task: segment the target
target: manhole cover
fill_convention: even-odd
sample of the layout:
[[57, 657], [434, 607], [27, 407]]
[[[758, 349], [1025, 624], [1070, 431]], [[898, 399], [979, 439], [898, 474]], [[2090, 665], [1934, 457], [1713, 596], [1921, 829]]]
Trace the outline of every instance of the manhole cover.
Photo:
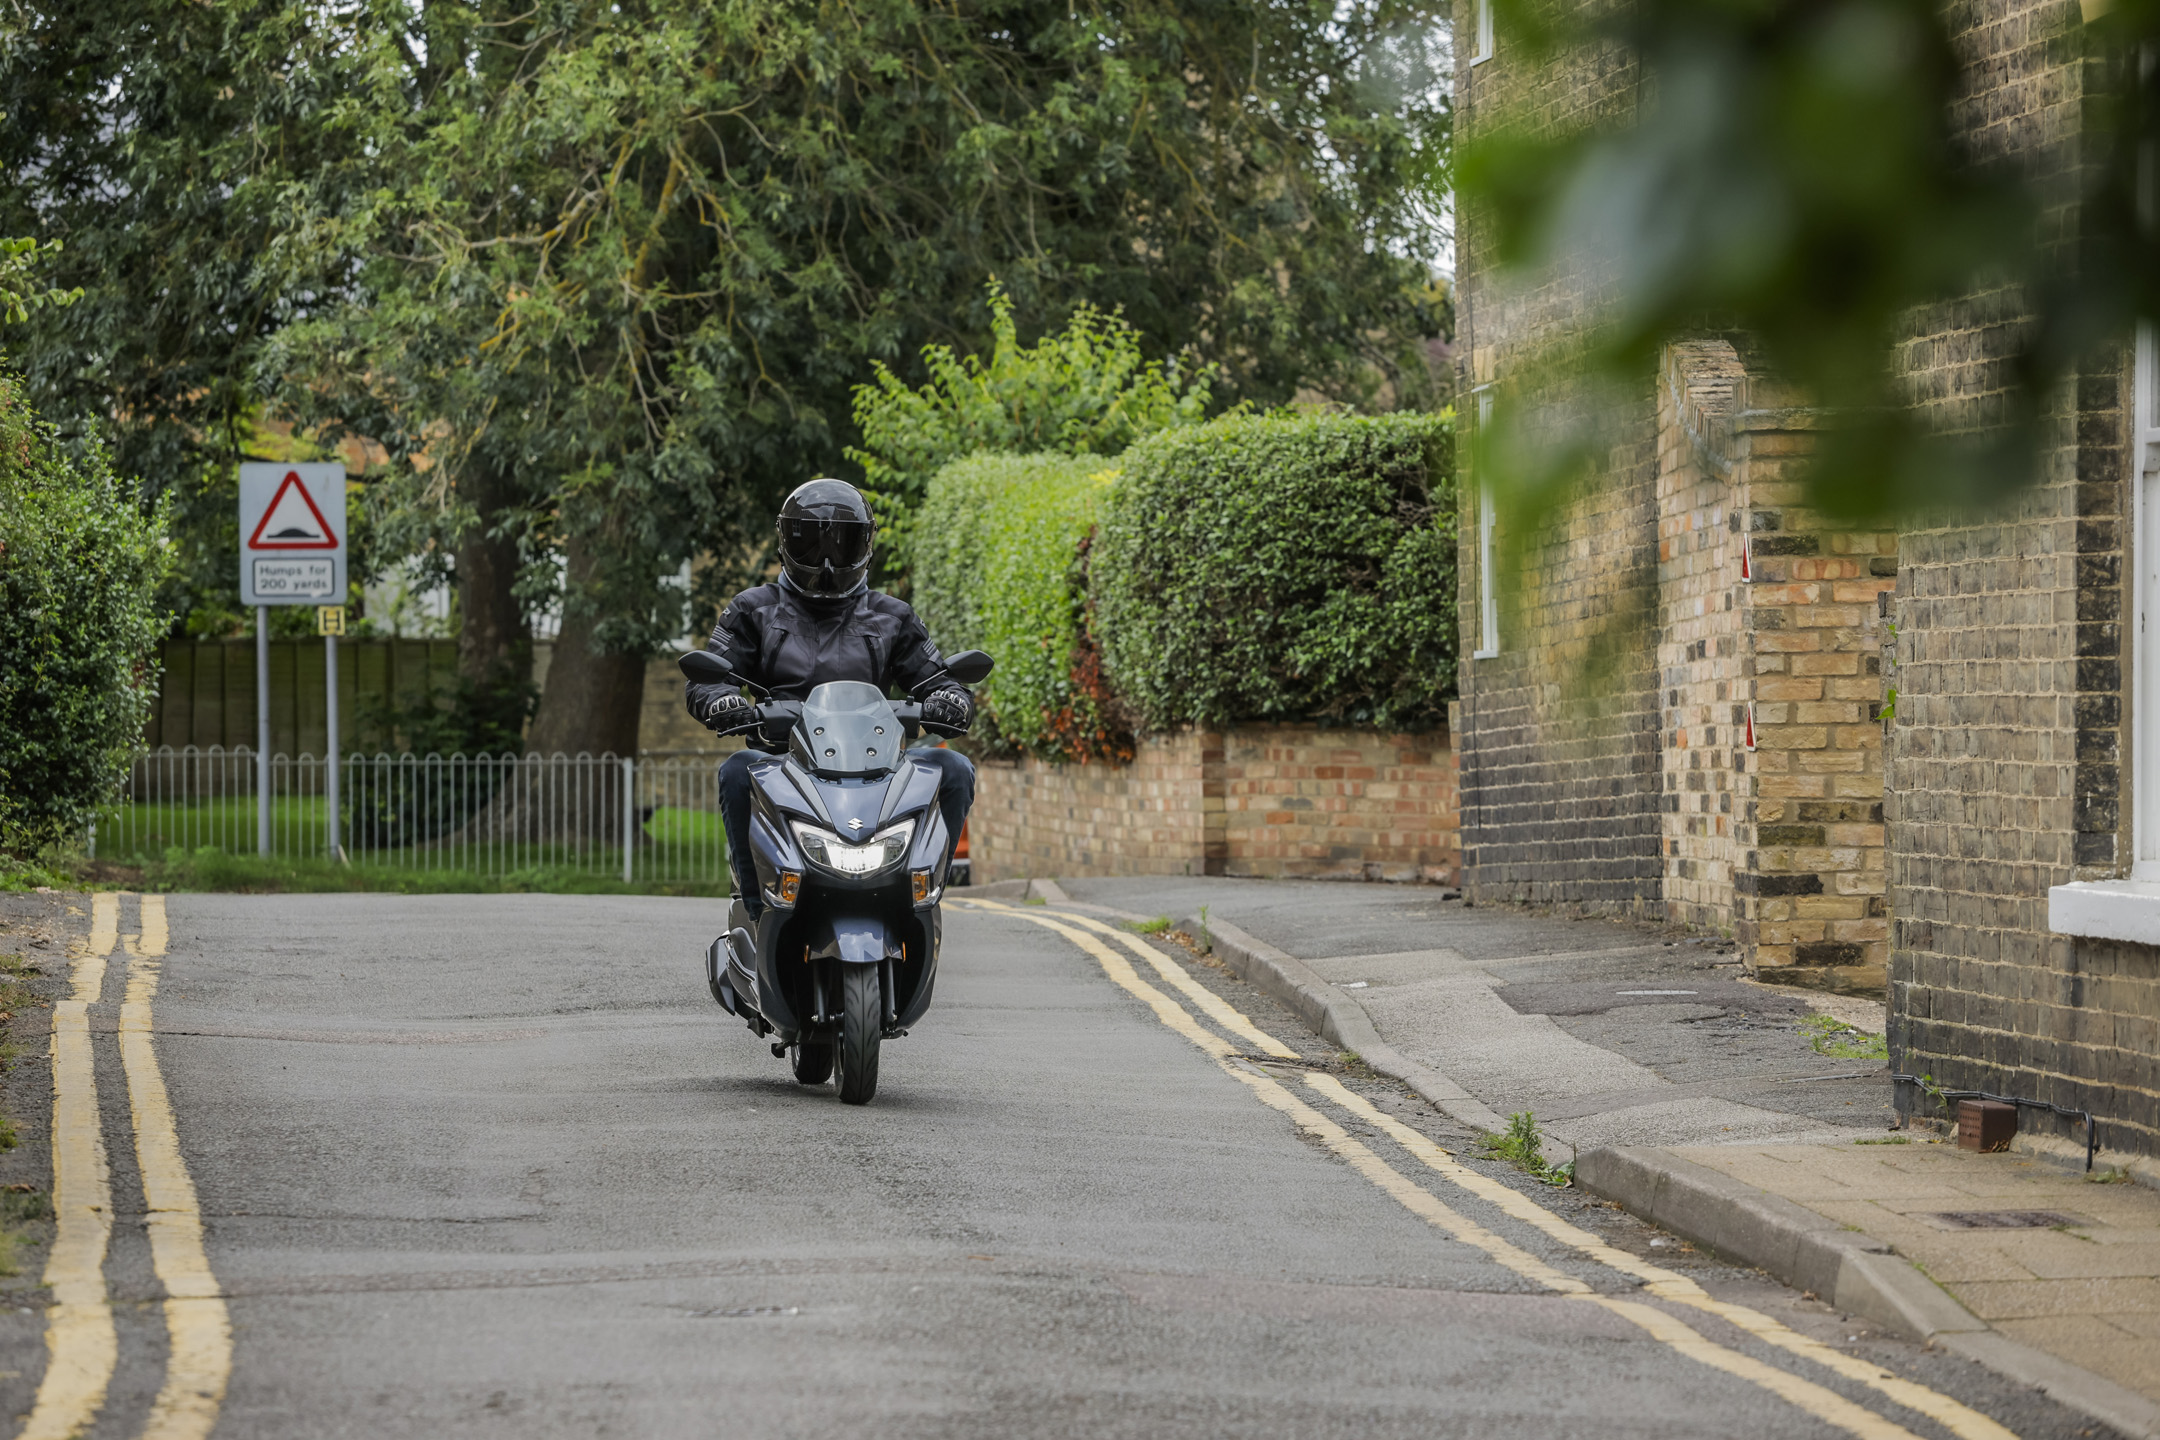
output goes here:
[[2086, 1224], [2080, 1218], [2056, 1212], [2033, 1210], [2003, 1210], [1998, 1211], [1938, 1212], [1931, 1215], [1931, 1219], [1950, 1227], [1968, 1229], [2035, 1229]]

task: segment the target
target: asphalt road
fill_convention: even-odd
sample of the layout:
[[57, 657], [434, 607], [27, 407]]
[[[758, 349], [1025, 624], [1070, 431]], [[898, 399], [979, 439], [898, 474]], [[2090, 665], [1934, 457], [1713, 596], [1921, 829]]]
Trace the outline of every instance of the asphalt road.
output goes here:
[[[952, 915], [937, 1002], [913, 1036], [887, 1044], [876, 1103], [843, 1107], [830, 1085], [808, 1090], [705, 994], [698, 959], [719, 918], [714, 904], [661, 898], [172, 896], [153, 1035], [234, 1342], [218, 1437], [565, 1436], [1699, 1436], [1951, 1435], [1956, 1431], [1703, 1312], [1647, 1299], [1638, 1283], [1439, 1178], [1382, 1124], [1325, 1102], [1299, 1066], [1222, 1063], [1113, 978], [1102, 960], [1024, 912]], [[115, 1306], [120, 1359], [94, 1437], [141, 1435], [168, 1359], [114, 1023], [131, 959], [117, 951], [90, 1020], [117, 1214], [106, 1277]], [[1971, 1365], [1878, 1337], [1758, 1277], [1686, 1255], [1671, 1263], [1705, 1289], [1970, 1405], [2027, 1438], [2103, 1432]], [[1252, 991], [1199, 964], [1171, 962], [1312, 1060], [1325, 1054]], [[1546, 1191], [1544, 1202], [1634, 1255], [1675, 1255], [1628, 1218]], [[1350, 1091], [1453, 1149], [1464, 1137], [1403, 1092], [1348, 1071]], [[1595, 1301], [1602, 1294], [1677, 1316], [1728, 1366]], [[1347, 1146], [1296, 1124], [1267, 1095], [1291, 1094], [1338, 1126]], [[1502, 1244], [1466, 1243], [1418, 1205], [1423, 1192]], [[1796, 1377], [1846, 1410], [1780, 1394], [1776, 1375]], [[1141, 966], [1195, 1029], [1197, 1009]], [[1537, 1266], [1592, 1295], [1557, 1292]]]

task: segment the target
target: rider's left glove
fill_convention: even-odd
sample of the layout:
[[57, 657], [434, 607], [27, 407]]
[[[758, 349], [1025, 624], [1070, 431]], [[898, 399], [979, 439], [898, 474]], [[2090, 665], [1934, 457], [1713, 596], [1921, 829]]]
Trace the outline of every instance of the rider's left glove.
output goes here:
[[924, 722], [955, 733], [965, 733], [971, 724], [974, 707], [971, 699], [965, 691], [957, 688], [945, 688], [934, 692], [922, 701], [921, 714]]
[[739, 693], [719, 695], [707, 707], [702, 721], [708, 728], [722, 734], [742, 728], [754, 720], [756, 707], [747, 697]]

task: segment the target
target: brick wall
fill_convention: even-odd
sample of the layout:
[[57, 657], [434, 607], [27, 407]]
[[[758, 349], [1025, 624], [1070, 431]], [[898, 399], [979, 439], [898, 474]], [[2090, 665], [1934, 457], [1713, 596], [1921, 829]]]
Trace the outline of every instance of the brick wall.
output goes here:
[[1887, 982], [1889, 938], [1884, 801], [1880, 600], [1896, 586], [1899, 546], [1896, 533], [1845, 526], [1806, 507], [1801, 470], [1813, 452], [1814, 417], [1796, 396], [1759, 374], [1744, 379], [1734, 419], [1734, 468], [1754, 579], [1742, 589], [1748, 692], [1755, 702], [1756, 753], [1751, 756], [1751, 798], [1739, 827], [1747, 861], [1735, 884], [1738, 931], [1750, 970], [1767, 980], [1881, 994]]
[[[1542, 359], [1584, 341], [1600, 315], [1609, 278], [1593, 257], [1579, 257], [1535, 277], [1500, 276], [1493, 267], [1483, 217], [1468, 211], [1459, 220], [1458, 353], [1468, 357], [1459, 392], [1490, 386], [1503, 402], [1535, 407], [1527, 427], [1570, 425], [1595, 409], [1606, 451], [1596, 477], [1530, 533], [1511, 533], [1504, 513], [1494, 538], [1500, 650], [1462, 664], [1463, 845], [1467, 891], [1482, 902], [1513, 901], [1628, 913], [1659, 913], [1662, 882], [1662, 715], [1655, 635], [1658, 599], [1658, 461], [1654, 375], [1618, 400], [1532, 390], [1521, 383]], [[1467, 46], [1457, 46], [1456, 114], [1464, 138], [1504, 123], [1543, 133], [1627, 117], [1636, 103], [1636, 67], [1617, 47], [1589, 47], [1540, 61], [1501, 36], [1493, 59], [1472, 67]], [[1461, 634], [1480, 636], [1478, 513], [1485, 501], [1471, 472], [1464, 489]], [[1473, 3], [1457, 6], [1457, 35], [1476, 34]], [[1474, 433], [1480, 403], [1472, 394], [1460, 405]]]
[[1461, 869], [1455, 759], [1447, 734], [1397, 735], [1304, 726], [1257, 726], [1220, 732], [1185, 731], [1146, 738], [1130, 765], [1058, 765], [1035, 760], [982, 763], [968, 837], [977, 878], [1137, 875], [1335, 876], [1456, 883]]
[[[2047, 891], [2055, 883], [2125, 875], [2129, 859], [2124, 681], [2132, 636], [2125, 624], [2131, 468], [2127, 353], [2095, 357], [2058, 396], [2036, 484], [1978, 523], [1921, 522], [1903, 535], [1890, 770], [1893, 1064], [1951, 1087], [2030, 1096], [2094, 1111], [2108, 1146], [2160, 1152], [2160, 1083], [2154, 1054], [2160, 1019], [2160, 951], [2057, 935], [2047, 928]], [[2077, 173], [2086, 61], [2057, 42], [2079, 23], [2075, 3], [1996, 3], [1955, 12], [1967, 77], [1960, 114], [1978, 154], [2059, 178], [2067, 192]], [[1980, 423], [2004, 385], [2002, 342], [2022, 318], [2012, 297], [1989, 293], [1916, 316], [1898, 351], [1917, 405], [1949, 425]], [[2053, 235], [2075, 237], [2067, 193]], [[2028, 1110], [2021, 1124], [2062, 1129], [2064, 1123]], [[1930, 1106], [1912, 1087], [1901, 1087], [1900, 1105]]]
[[1740, 827], [1749, 818], [1743, 647], [1740, 553], [1743, 545], [1729, 443], [1735, 392], [1745, 376], [1733, 347], [1722, 341], [1690, 341], [1669, 348], [1659, 393], [1658, 493], [1659, 597], [1657, 656], [1662, 689], [1662, 894], [1666, 918], [1696, 928], [1731, 933], [1736, 922], [1734, 880], [1745, 864]]

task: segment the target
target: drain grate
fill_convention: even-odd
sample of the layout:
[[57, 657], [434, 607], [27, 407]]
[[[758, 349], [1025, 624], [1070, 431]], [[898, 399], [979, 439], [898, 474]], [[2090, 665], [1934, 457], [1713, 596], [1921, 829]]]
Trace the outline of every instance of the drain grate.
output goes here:
[[2058, 1212], [2035, 1210], [2003, 1210], [1996, 1211], [1937, 1212], [1928, 1217], [1947, 1226], [1964, 1229], [2036, 1229], [2083, 1225], [2089, 1222]]

